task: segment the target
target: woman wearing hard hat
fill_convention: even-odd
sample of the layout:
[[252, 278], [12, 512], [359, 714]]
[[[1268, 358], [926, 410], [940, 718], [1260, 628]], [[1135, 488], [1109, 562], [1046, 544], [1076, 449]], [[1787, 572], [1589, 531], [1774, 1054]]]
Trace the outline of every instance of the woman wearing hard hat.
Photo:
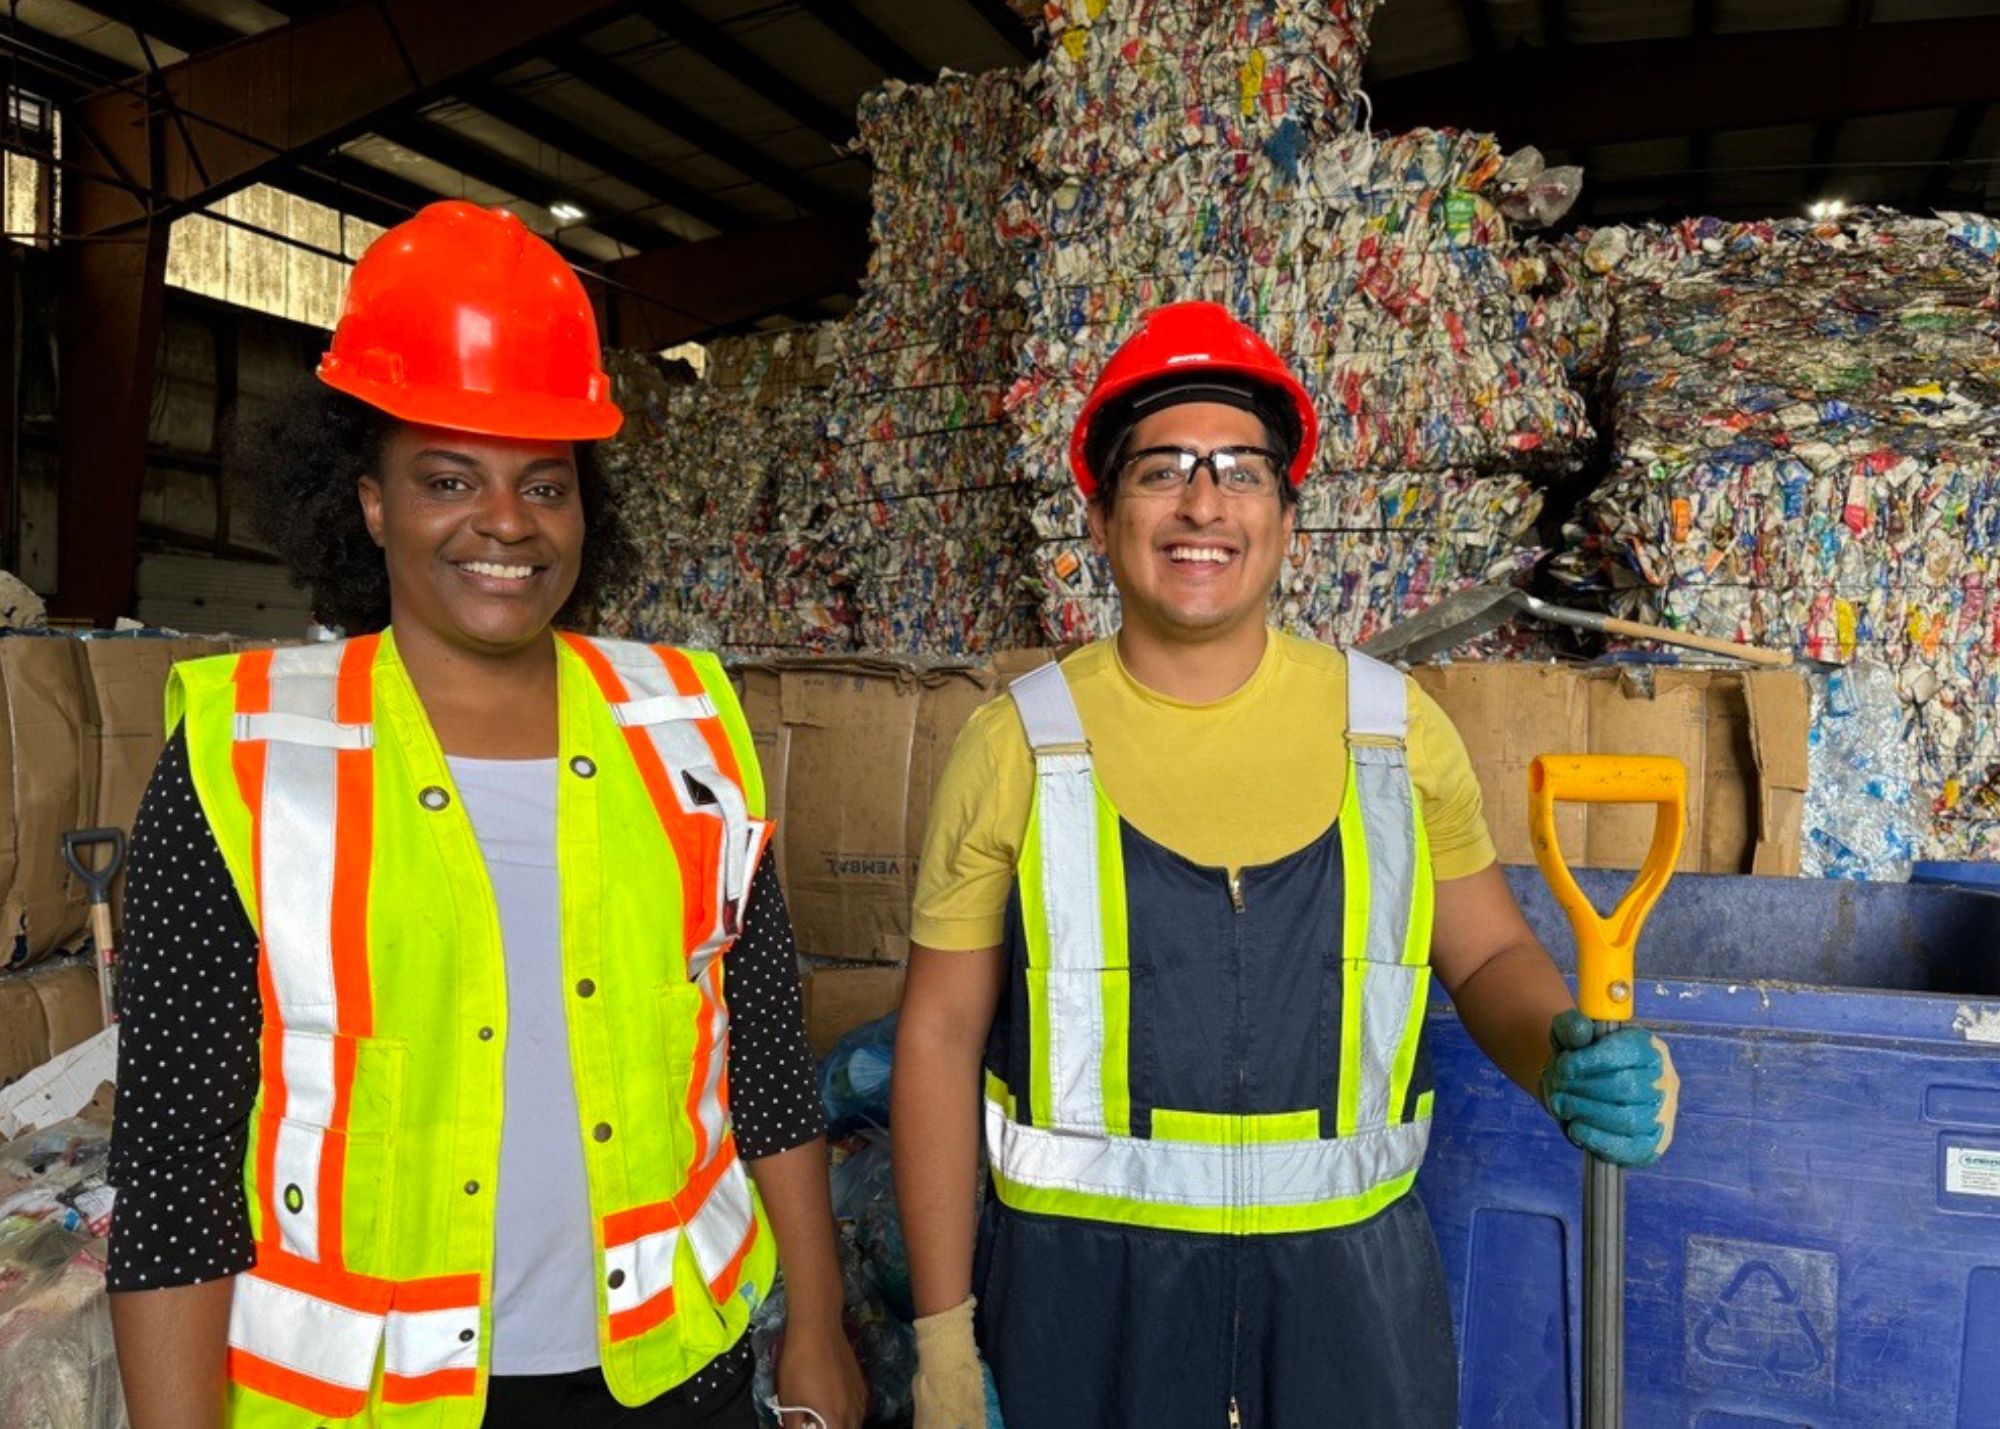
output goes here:
[[790, 934], [766, 848], [762, 780], [741, 711], [714, 655], [556, 631], [618, 551], [617, 527], [589, 447], [619, 428], [587, 295], [557, 253], [507, 213], [456, 202], [434, 204], [378, 240], [357, 264], [311, 409], [284, 426], [258, 468], [267, 534], [344, 639], [181, 664], [169, 687], [170, 738], [137, 821], [130, 881], [110, 1284], [125, 1393], [134, 1426], [754, 1425], [745, 1325], [783, 1264], [790, 1315], [776, 1383], [786, 1425], [856, 1429], [866, 1397], [843, 1334], [822, 1135], [799, 1019]]

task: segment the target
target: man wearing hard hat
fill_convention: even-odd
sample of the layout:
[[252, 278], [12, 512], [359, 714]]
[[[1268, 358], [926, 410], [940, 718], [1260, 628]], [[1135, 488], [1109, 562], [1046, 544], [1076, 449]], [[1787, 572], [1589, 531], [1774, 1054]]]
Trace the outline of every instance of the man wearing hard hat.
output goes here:
[[[1433, 1101], [1423, 1013], [1434, 973], [1477, 1043], [1512, 1080], [1541, 1096], [1577, 1144], [1626, 1166], [1651, 1162], [1671, 1138], [1677, 1082], [1663, 1043], [1637, 1030], [1597, 1040], [1512, 899], [1483, 822], [1478, 788], [1460, 740], [1440, 710], [1401, 674], [1371, 659], [1267, 628], [1268, 607], [1319, 427], [1306, 390], [1263, 341], [1214, 303], [1181, 303], [1154, 311], [1104, 368], [1074, 430], [1069, 458], [1123, 602], [1120, 631], [1024, 678], [973, 716], [939, 782], [921, 866], [895, 1073], [896, 1176], [920, 1314], [916, 1429], [989, 1429], [984, 1353], [1005, 1419], [1017, 1429], [1448, 1429], [1456, 1423], [1456, 1365], [1441, 1265], [1428, 1221], [1411, 1189], [1425, 1150]], [[982, 1216], [974, 1198], [982, 1124], [993, 1186]]]

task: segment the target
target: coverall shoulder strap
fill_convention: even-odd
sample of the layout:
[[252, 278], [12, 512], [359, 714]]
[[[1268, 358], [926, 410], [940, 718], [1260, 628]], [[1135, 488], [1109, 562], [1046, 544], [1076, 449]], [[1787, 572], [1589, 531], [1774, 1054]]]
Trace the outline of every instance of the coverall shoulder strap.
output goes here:
[[1408, 705], [1404, 675], [1395, 668], [1360, 651], [1351, 649], [1346, 652], [1348, 680], [1348, 737], [1387, 739], [1400, 743], [1407, 737]]
[[1082, 751], [1086, 744], [1083, 727], [1065, 677], [1058, 663], [1053, 661], [1011, 682], [1009, 692], [1019, 712], [1029, 744], [1037, 754]]

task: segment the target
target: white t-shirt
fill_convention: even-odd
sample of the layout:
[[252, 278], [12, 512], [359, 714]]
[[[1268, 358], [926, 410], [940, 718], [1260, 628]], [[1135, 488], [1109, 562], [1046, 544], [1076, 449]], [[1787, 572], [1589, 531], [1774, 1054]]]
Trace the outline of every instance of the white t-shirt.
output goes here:
[[556, 851], [557, 760], [453, 759], [447, 762], [474, 829], [497, 899], [504, 951], [508, 1013], [500, 1170], [497, 1187], [491, 1373], [498, 1375], [563, 1374], [598, 1365], [594, 1252], [583, 1150], [568, 1047]]

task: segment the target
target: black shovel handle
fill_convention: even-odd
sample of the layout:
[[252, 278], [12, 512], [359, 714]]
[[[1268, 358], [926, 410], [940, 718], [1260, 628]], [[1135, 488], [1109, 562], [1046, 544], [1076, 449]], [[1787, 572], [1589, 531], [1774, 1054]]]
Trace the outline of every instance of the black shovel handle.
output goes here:
[[[65, 833], [62, 838], [64, 860], [70, 870], [85, 886], [90, 904], [102, 904], [108, 901], [111, 886], [122, 870], [126, 854], [126, 840], [124, 832], [117, 828], [96, 828]], [[101, 868], [92, 866], [83, 856], [83, 851], [100, 844], [109, 844], [112, 856]]]

